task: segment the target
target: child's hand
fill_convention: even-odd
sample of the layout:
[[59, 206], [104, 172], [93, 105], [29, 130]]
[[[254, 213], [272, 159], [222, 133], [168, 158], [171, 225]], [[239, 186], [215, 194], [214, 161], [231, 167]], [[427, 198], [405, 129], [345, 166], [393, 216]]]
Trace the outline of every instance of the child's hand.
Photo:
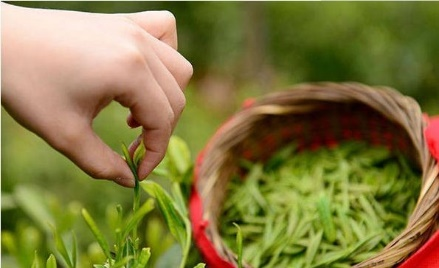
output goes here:
[[130, 109], [131, 113], [126, 123], [132, 127], [142, 126], [144, 143], [147, 150], [145, 158], [139, 168], [139, 174], [142, 179], [160, 162], [165, 153], [170, 136], [185, 105], [184, 89], [192, 75], [192, 66], [184, 57], [177, 52], [177, 37], [175, 19], [170, 12], [145, 12], [129, 14], [98, 14], [78, 12], [21, 8], [2, 3], [2, 103], [9, 113], [24, 126], [38, 135], [69, 158], [92, 177], [113, 180], [123, 186], [134, 186], [134, 179], [128, 167], [121, 157], [107, 146], [92, 129], [92, 122], [99, 112], [113, 100]]

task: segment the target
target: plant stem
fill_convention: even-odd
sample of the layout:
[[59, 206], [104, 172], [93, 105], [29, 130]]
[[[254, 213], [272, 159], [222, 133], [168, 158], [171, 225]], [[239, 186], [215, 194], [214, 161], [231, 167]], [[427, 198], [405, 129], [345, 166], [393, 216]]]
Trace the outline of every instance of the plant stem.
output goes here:
[[[139, 208], [140, 204], [140, 194], [139, 179], [137, 173], [133, 173], [135, 178], [134, 196], [133, 205], [133, 213], [134, 215]], [[132, 236], [133, 234], [133, 240], [134, 242], [137, 238], [137, 228], [134, 228], [133, 231]]]

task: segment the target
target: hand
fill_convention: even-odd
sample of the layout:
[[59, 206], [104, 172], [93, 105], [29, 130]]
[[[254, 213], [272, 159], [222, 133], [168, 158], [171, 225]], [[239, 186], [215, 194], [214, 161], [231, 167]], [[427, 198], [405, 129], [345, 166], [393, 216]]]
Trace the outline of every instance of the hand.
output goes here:
[[[142, 135], [147, 151], [138, 171], [140, 178], [145, 178], [163, 158], [172, 132], [185, 105], [184, 89], [192, 75], [192, 65], [177, 52], [177, 37], [175, 19], [171, 13], [164, 11], [156, 11], [127, 14], [98, 14], [68, 11], [33, 9], [18, 7], [2, 3], [2, 105], [21, 124], [41, 137], [53, 147], [69, 158], [88, 174], [95, 178], [112, 180], [121, 185], [130, 187], [134, 186], [134, 178], [128, 167], [121, 157], [104, 143], [92, 129], [92, 121], [104, 107], [114, 100], [131, 110], [127, 122], [130, 127], [143, 127]], [[137, 144], [135, 141], [131, 147], [132, 151]]]

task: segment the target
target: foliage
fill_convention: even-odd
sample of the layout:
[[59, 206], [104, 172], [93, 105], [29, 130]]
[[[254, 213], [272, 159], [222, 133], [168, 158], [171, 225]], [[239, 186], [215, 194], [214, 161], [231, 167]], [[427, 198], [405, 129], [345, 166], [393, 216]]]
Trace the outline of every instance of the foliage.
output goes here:
[[[117, 205], [112, 209], [117, 211], [108, 215], [107, 223], [111, 230], [113, 243], [109, 243], [103, 229], [99, 227], [96, 221], [85, 208], [80, 209], [82, 216], [87, 226], [94, 238], [94, 243], [100, 247], [100, 257], [96, 258], [87, 253], [82, 251], [84, 247], [80, 247], [79, 255], [77, 238], [74, 232], [67, 236], [67, 232], [71, 229], [78, 214], [77, 210], [65, 213], [56, 200], [48, 200], [44, 196], [44, 191], [31, 186], [19, 186], [13, 196], [7, 196], [9, 201], [25, 212], [28, 217], [32, 218], [39, 228], [25, 225], [15, 232], [2, 231], [2, 244], [10, 255], [16, 258], [16, 263], [9, 259], [3, 264], [7, 266], [18, 265], [24, 267], [44, 267], [44, 261], [45, 257], [41, 258], [38, 252], [43, 251], [44, 255], [49, 254], [45, 267], [56, 267], [58, 262], [69, 268], [93, 266], [97, 268], [112, 267], [136, 267], [140, 268], [160, 263], [160, 259], [150, 257], [156, 252], [152, 249], [140, 246], [141, 238], [138, 234], [138, 229], [142, 220], [153, 211], [155, 200], [168, 228], [181, 247], [181, 253], [180, 268], [186, 267], [190, 252], [191, 244], [191, 225], [188, 218], [187, 204], [187, 198], [182, 195], [181, 185], [187, 187], [190, 183], [188, 176], [192, 168], [190, 153], [188, 148], [182, 139], [172, 136], [165, 159], [153, 173], [170, 178], [172, 183], [172, 196], [159, 184], [153, 181], [139, 182], [137, 175], [137, 167], [146, 152], [142, 142], [138, 147], [131, 158], [126, 147], [122, 147], [124, 156], [136, 179], [136, 184], [134, 188], [132, 212], [124, 216], [122, 205]], [[149, 242], [154, 242], [158, 253], [169, 259], [163, 246], [163, 242], [168, 241], [166, 247], [170, 247], [173, 242], [165, 232], [155, 218], [152, 222], [154, 227], [150, 230], [155, 234], [148, 232], [145, 236]], [[140, 184], [152, 196], [142, 203], [140, 199]], [[49, 244], [48, 248], [41, 247], [43, 243], [42, 232], [49, 236], [44, 242]], [[201, 262], [195, 267], [204, 267]], [[51, 207], [50, 201], [56, 205]]]

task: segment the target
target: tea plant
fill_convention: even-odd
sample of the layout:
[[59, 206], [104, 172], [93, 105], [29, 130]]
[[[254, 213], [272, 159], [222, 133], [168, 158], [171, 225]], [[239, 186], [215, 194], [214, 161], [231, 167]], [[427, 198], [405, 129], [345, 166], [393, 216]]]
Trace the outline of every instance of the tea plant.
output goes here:
[[[232, 249], [236, 243], [235, 239], [242, 236], [243, 258], [254, 267], [349, 267], [370, 257], [392, 240], [405, 226], [408, 216], [413, 209], [416, 202], [420, 187], [419, 175], [409, 166], [408, 160], [399, 155], [392, 155], [386, 148], [372, 148], [366, 144], [358, 142], [346, 142], [333, 149], [323, 148], [315, 151], [295, 152], [295, 148], [291, 146], [279, 151], [266, 164], [243, 162], [243, 166], [249, 171], [246, 178], [232, 178], [221, 218], [221, 233], [224, 240]], [[239, 224], [238, 230], [231, 224]]]
[[[13, 199], [29, 214], [45, 233], [51, 236], [50, 243], [50, 249], [53, 253], [45, 259], [35, 250], [37, 245], [41, 245], [43, 239], [39, 236], [29, 235], [29, 232], [40, 234], [35, 228], [25, 226], [21, 227], [28, 231], [16, 232], [24, 236], [2, 231], [2, 243], [12, 255], [16, 257], [22, 267], [56, 267], [60, 264], [69, 268], [84, 267], [83, 257], [90, 253], [78, 252], [78, 243], [74, 231], [69, 235], [65, 232], [72, 229], [73, 223], [69, 220], [81, 215], [95, 241], [92, 245], [97, 244], [104, 257], [92, 266], [96, 268], [119, 267], [129, 268], [153, 267], [155, 263], [160, 268], [160, 254], [167, 258], [165, 250], [174, 242], [168, 238], [172, 235], [182, 250], [177, 250], [181, 256], [179, 264], [171, 267], [188, 267], [187, 261], [190, 254], [192, 229], [188, 219], [187, 202], [189, 191], [192, 168], [192, 162], [188, 148], [184, 141], [177, 137], [172, 136], [166, 156], [160, 165], [152, 173], [157, 177], [167, 178], [170, 184], [170, 194], [165, 190], [168, 186], [164, 182], [160, 184], [149, 180], [140, 183], [137, 173], [137, 167], [143, 157], [145, 150], [143, 144], [137, 148], [131, 158], [125, 145], [122, 146], [124, 157], [135, 177], [136, 181], [133, 192], [132, 209], [126, 213], [121, 205], [110, 206], [107, 212], [107, 221], [112, 233], [112, 243], [108, 242], [104, 229], [99, 227], [98, 223], [85, 208], [76, 209], [77, 213], [61, 216], [61, 213], [53, 214], [53, 210], [48, 208], [44, 198], [45, 194], [31, 190], [32, 187], [18, 187]], [[138, 230], [142, 221], [148, 218], [147, 226], [154, 229], [145, 231], [147, 241], [151, 241], [155, 247], [151, 248], [141, 246], [143, 241]], [[144, 217], [153, 212], [156, 206], [160, 210], [169, 233], [156, 217]], [[141, 188], [149, 195], [144, 202], [141, 198]], [[199, 263], [194, 267], [202, 268], [205, 264]], [[71, 223], [67, 225], [62, 225], [66, 220]]]
[[[170, 142], [167, 156], [162, 165], [153, 173], [164, 176], [170, 176], [172, 183], [172, 197], [165, 191], [161, 185], [151, 181], [147, 181], [140, 183], [137, 173], [138, 165], [143, 158], [145, 153], [145, 148], [142, 142], [138, 147], [131, 158], [125, 145], [122, 146], [124, 157], [136, 180], [134, 189], [133, 208], [133, 213], [125, 221], [123, 219], [121, 206], [118, 210], [119, 221], [120, 225], [116, 229], [116, 242], [114, 246], [114, 252], [111, 252], [109, 246], [93, 220], [86, 210], [82, 210], [82, 214], [93, 234], [107, 258], [106, 264], [100, 265], [95, 265], [96, 268], [113, 267], [135, 267], [137, 268], [146, 267], [150, 259], [151, 253], [149, 248], [139, 248], [139, 239], [137, 236], [137, 230], [140, 220], [153, 209], [154, 205], [153, 199], [151, 197], [140, 207], [140, 186], [155, 199], [169, 229], [171, 233], [179, 243], [182, 249], [182, 258], [179, 267], [184, 268], [185, 266], [191, 244], [191, 225], [188, 219], [188, 214], [186, 202], [181, 189], [181, 185], [189, 183], [187, 179], [190, 171], [191, 163], [189, 151], [185, 143], [180, 139], [174, 136]], [[196, 266], [198, 268], [205, 266], [201, 263]]]

